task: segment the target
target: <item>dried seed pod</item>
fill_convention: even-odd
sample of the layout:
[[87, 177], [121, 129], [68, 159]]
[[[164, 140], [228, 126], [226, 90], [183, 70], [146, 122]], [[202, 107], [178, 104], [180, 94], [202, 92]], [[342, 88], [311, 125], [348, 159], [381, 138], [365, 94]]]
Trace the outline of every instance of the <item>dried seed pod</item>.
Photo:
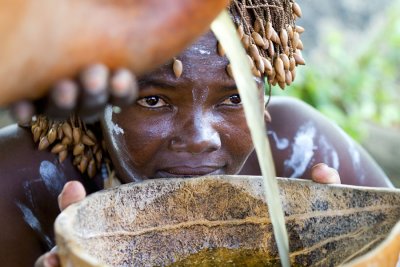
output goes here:
[[275, 61], [274, 62], [274, 68], [276, 72], [277, 77], [278, 75], [278, 81], [281, 81], [281, 79], [279, 79], [279, 77], [283, 77], [283, 82], [284, 80], [285, 74], [283, 61], [282, 60], [280, 57], [276, 57]]
[[228, 64], [226, 68], [226, 71], [229, 77], [234, 78], [233, 75], [232, 68], [230, 64]]
[[62, 142], [62, 144], [67, 146], [71, 144], [72, 144], [72, 139], [66, 136], [62, 139], [61, 144]]
[[89, 136], [95, 143], [97, 140], [96, 135], [89, 129], [86, 130], [86, 135]]
[[291, 54], [290, 53], [290, 49], [289, 46], [287, 46], [283, 49], [283, 53], [287, 55]]
[[286, 47], [288, 43], [288, 34], [286, 30], [284, 29], [283, 28], [280, 32], [279, 36], [280, 38], [280, 42], [284, 48], [285, 47]]
[[270, 43], [269, 45], [268, 52], [269, 55], [272, 59], [275, 55], [275, 50], [273, 42], [271, 40], [269, 41]]
[[95, 143], [88, 135], [84, 134], [83, 133], [82, 138], [81, 140], [83, 144], [90, 146], [94, 146], [95, 144]]
[[292, 6], [292, 10], [295, 15], [300, 18], [302, 17], [302, 12], [300, 7], [297, 3], [293, 3]]
[[298, 44], [298, 42], [300, 38], [299, 39], [299, 34], [296, 32], [294, 32], [292, 41], [292, 45], [293, 49], [297, 49], [296, 48]]
[[57, 131], [55, 127], [53, 125], [53, 128], [52, 126], [47, 134], [47, 137], [49, 144], [55, 143], [53, 142], [56, 140], [57, 136]]
[[289, 40], [290, 39], [294, 38], [293, 37], [293, 29], [291, 25], [288, 25], [287, 30]]
[[304, 47], [302, 42], [299, 38], [297, 45], [297, 47], [296, 48], [300, 50], [303, 50]]
[[84, 152], [85, 146], [81, 143], [77, 144], [76, 144], [73, 149], [73, 155], [76, 156], [82, 154]]
[[300, 50], [296, 50], [295, 54], [294, 52], [293, 55], [293, 56], [296, 62], [296, 65], [305, 65], [305, 62], [304, 58], [303, 58]]
[[87, 172], [90, 178], [93, 178], [96, 174], [97, 171], [95, 161], [94, 159], [91, 159], [89, 162], [87, 169]]
[[64, 136], [63, 129], [62, 131], [62, 127], [60, 124], [57, 128], [57, 138], [58, 140], [62, 140]]
[[259, 60], [260, 57], [259, 52], [256, 45], [252, 44], [253, 45], [250, 45], [249, 52], [250, 56], [254, 59], [252, 60], [256, 60], [255, 61]]
[[98, 152], [97, 151], [101, 150], [100, 149], [100, 148], [99, 144], [95, 144], [92, 148], [94, 154]]
[[257, 77], [261, 77], [261, 73], [257, 68], [253, 68], [252, 70], [252, 74]]
[[265, 45], [264, 42], [264, 41], [260, 34], [256, 32], [253, 32], [251, 35], [254, 41], [257, 46], [262, 47]]
[[178, 78], [182, 75], [183, 70], [183, 66], [181, 61], [177, 59], [174, 59], [173, 64], [173, 71], [177, 79]]
[[251, 70], [253, 67], [254, 69], [255, 64], [254, 66], [254, 62], [252, 58], [248, 55], [247, 55], [249, 62]]
[[262, 58], [264, 65], [264, 73], [268, 73], [266, 74], [269, 75], [273, 69], [272, 66], [271, 62], [267, 59], [264, 57], [262, 57]]
[[267, 50], [269, 46], [269, 40], [267, 40], [264, 36], [263, 40], [264, 42], [264, 46], [262, 46], [263, 51], [264, 50]]
[[290, 71], [288, 69], [285, 73], [285, 81], [286, 85], [289, 85], [287, 86], [291, 85], [292, 81], [292, 76]]
[[217, 42], [217, 51], [220, 56], [224, 56], [225, 54], [225, 52], [220, 42]]
[[273, 30], [272, 24], [271, 22], [267, 22], [265, 26], [265, 35], [268, 40], [270, 40], [272, 36]]
[[284, 90], [286, 85], [285, 82], [278, 81], [278, 84], [281, 89]]
[[275, 78], [271, 80], [271, 85], [273, 86], [277, 86], [275, 85], [279, 82], [275, 79], [277, 78]]
[[258, 70], [259, 70], [261, 74], [263, 74], [265, 69], [264, 62], [262, 59], [262, 57], [259, 57], [259, 60], [256, 61], [256, 66]]
[[269, 74], [268, 72], [267, 74], [269, 81], [271, 81], [275, 79], [276, 73], [274, 69], [272, 69]]
[[62, 125], [62, 129], [65, 136], [71, 139], [72, 139], [72, 129], [70, 124], [66, 122], [65, 121]]
[[47, 140], [47, 136], [43, 136], [40, 140], [38, 147], [39, 150], [44, 150], [48, 148], [50, 144], [49, 143], [48, 138]]
[[248, 50], [251, 42], [250, 41], [250, 37], [248, 35], [244, 34], [243, 38], [241, 39], [243, 46], [246, 50]]
[[279, 56], [281, 59], [283, 63], [284, 67], [285, 70], [289, 70], [290, 64], [290, 62], [288, 56], [285, 54], [280, 54]]
[[61, 152], [62, 151], [67, 149], [67, 146], [63, 144], [59, 143], [60, 144], [56, 144], [51, 150], [51, 153], [57, 154]]
[[291, 72], [292, 79], [292, 83], [295, 79], [296, 77], [296, 68], [295, 68], [289, 72]]
[[87, 156], [85, 155], [83, 155], [78, 167], [79, 170], [82, 174], [85, 173], [86, 169], [87, 169], [88, 163], [89, 161]]
[[41, 133], [42, 135], [42, 129], [41, 131], [40, 127], [36, 127], [34, 130], [33, 135], [33, 139], [36, 144], [40, 139]]
[[296, 25], [295, 27], [295, 31], [299, 33], [300, 34], [304, 32], [305, 30], [302, 26]]
[[254, 23], [253, 29], [255, 30], [253, 31], [258, 33], [261, 32], [262, 28], [262, 22], [260, 18], [257, 18]]
[[239, 36], [239, 39], [242, 39], [244, 34], [244, 30], [242, 25], [239, 25], [237, 29], [237, 32]]
[[102, 150], [101, 152], [100, 150], [96, 152], [95, 155], [96, 161], [99, 163], [101, 163], [102, 159]]
[[79, 164], [82, 158], [82, 156], [80, 155], [76, 156], [75, 156], [73, 160], [73, 165], [76, 166]]
[[296, 62], [293, 56], [292, 55], [289, 59], [290, 64], [289, 69], [291, 71], [295, 68], [296, 64]]
[[78, 144], [80, 142], [81, 136], [81, 129], [76, 127], [74, 127], [73, 130], [73, 142], [74, 144]]
[[59, 162], [61, 163], [66, 159], [68, 155], [68, 151], [66, 150], [62, 151], [59, 153]]
[[272, 41], [277, 44], [281, 44], [281, 43], [278, 33], [273, 29], [272, 35], [271, 38]]

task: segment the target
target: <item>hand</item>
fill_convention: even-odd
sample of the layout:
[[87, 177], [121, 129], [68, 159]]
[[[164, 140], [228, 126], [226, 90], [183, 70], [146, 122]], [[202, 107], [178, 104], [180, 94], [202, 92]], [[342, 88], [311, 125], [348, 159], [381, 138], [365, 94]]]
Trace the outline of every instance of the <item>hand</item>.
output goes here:
[[101, 64], [93, 64], [81, 71], [79, 78], [75, 80], [71, 79], [63, 79], [56, 82], [49, 91], [49, 95], [44, 98], [34, 102], [22, 101], [15, 104], [11, 107], [11, 112], [18, 123], [23, 126], [29, 124], [32, 117], [37, 112], [45, 114], [56, 119], [66, 119], [71, 112], [76, 112], [84, 121], [93, 122], [97, 120], [98, 116], [103, 110], [107, 103], [120, 106], [130, 105], [137, 95], [137, 87], [134, 75], [128, 69], [119, 69], [112, 73], [111, 78], [109, 69], [105, 66]]
[[314, 165], [311, 170], [311, 177], [314, 182], [324, 184], [341, 184], [341, 180], [338, 171], [333, 168], [331, 168], [327, 165], [323, 163], [319, 163], [319, 164]]
[[[74, 203], [78, 202], [85, 198], [86, 192], [83, 186], [80, 182], [76, 181], [72, 181], [65, 184], [63, 189], [58, 198], [58, 204], [61, 211], [62, 211], [70, 205]], [[56, 252], [56, 247], [51, 250], [51, 251], [46, 253], [40, 257], [39, 257], [34, 266], [37, 267], [56, 267], [60, 266], [59, 258]]]

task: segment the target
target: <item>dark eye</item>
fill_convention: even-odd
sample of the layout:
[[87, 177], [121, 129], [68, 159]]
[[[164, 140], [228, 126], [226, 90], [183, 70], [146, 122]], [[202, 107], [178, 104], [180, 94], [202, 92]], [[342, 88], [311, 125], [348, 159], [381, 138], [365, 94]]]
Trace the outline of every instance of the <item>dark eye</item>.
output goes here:
[[144, 107], [155, 108], [168, 106], [168, 104], [161, 98], [157, 96], [148, 96], [137, 100], [136, 103]]
[[241, 99], [239, 95], [240, 94], [236, 94], [232, 95], [225, 99], [221, 104], [226, 105], [240, 105], [241, 103]]

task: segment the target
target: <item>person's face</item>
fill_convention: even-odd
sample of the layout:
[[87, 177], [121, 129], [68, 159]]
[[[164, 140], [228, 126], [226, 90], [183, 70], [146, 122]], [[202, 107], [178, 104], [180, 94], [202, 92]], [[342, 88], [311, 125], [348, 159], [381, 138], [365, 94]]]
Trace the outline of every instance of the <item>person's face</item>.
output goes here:
[[[181, 78], [176, 78], [172, 70], [171, 63], [163, 66], [139, 80], [140, 91], [138, 100], [118, 114], [114, 114], [108, 109], [108, 117], [114, 150], [114, 161], [118, 160], [123, 170], [117, 168], [117, 172], [124, 172], [141, 178], [186, 177], [197, 176], [209, 174], [234, 174], [238, 172], [253, 149], [253, 145], [244, 114], [240, 98], [234, 80], [228, 76], [225, 70], [228, 63], [227, 59], [216, 54], [217, 42], [212, 33], [207, 33], [197, 42], [177, 57], [183, 64], [183, 72]], [[124, 177], [120, 177], [124, 182], [133, 181]], [[258, 83], [262, 87], [260, 79]]]

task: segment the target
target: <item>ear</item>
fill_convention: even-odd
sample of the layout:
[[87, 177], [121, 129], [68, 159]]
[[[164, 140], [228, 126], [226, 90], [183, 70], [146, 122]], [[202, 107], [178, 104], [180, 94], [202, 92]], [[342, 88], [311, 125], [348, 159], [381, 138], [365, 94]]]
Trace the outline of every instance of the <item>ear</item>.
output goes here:
[[272, 119], [271, 120], [271, 116], [266, 107], [265, 106], [264, 113], [264, 119], [266, 123], [271, 123]]

